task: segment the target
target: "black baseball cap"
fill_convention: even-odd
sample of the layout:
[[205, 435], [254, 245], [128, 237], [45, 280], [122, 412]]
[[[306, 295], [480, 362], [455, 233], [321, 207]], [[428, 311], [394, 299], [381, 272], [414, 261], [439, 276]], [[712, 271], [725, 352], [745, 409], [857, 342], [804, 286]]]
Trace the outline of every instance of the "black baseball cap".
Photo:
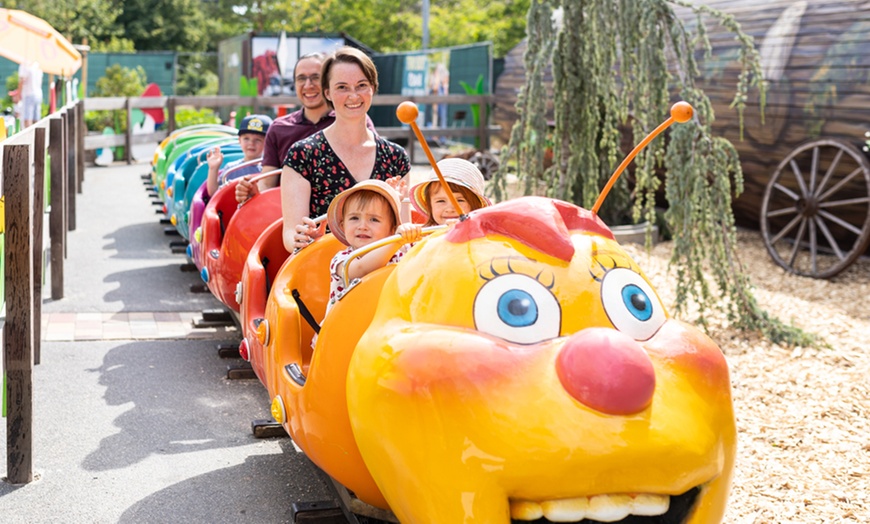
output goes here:
[[271, 118], [265, 115], [249, 115], [242, 120], [239, 126], [239, 135], [247, 133], [253, 133], [265, 135], [272, 122]]

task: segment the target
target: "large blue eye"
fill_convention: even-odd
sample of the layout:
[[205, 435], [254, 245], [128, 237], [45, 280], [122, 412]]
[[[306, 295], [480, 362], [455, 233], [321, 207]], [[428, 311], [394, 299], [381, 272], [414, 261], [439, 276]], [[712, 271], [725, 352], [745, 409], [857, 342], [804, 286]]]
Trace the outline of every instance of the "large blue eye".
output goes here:
[[528, 292], [517, 289], [513, 289], [506, 292], [499, 297], [497, 309], [499, 318], [506, 324], [513, 327], [522, 327], [534, 324], [538, 316], [538, 309], [533, 297]]
[[512, 273], [496, 277], [482, 286], [475, 298], [474, 309], [475, 328], [479, 331], [519, 344], [532, 344], [558, 337], [560, 333], [561, 321], [561, 307], [556, 298], [549, 289], [532, 277], [523, 274]]
[[606, 314], [616, 329], [630, 336], [636, 340], [646, 340], [652, 337], [666, 320], [666, 314], [663, 306], [651, 286], [640, 274], [627, 268], [615, 268], [605, 273], [601, 286], [601, 298]]
[[635, 284], [629, 284], [622, 289], [622, 298], [628, 312], [634, 316], [639, 320], [644, 321], [648, 320], [652, 316], [653, 310], [652, 305], [648, 296], [640, 287]]

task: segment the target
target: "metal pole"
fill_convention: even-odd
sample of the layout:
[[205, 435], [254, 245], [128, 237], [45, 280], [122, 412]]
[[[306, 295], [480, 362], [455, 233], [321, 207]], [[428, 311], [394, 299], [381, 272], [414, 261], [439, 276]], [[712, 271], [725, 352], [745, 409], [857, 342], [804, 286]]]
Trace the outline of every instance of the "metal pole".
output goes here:
[[429, 46], [429, 25], [430, 5], [429, 0], [422, 0], [422, 49], [427, 50]]

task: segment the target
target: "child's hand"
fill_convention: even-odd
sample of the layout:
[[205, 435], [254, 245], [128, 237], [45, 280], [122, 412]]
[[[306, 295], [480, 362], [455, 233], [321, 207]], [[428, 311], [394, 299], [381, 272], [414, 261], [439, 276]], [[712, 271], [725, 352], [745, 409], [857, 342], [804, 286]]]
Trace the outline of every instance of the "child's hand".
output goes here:
[[207, 154], [206, 160], [208, 165], [210, 169], [219, 169], [223, 162], [223, 155], [219, 147], [213, 147]]
[[422, 226], [418, 224], [408, 223], [403, 223], [397, 228], [396, 233], [402, 237], [405, 243], [417, 242], [422, 239]]
[[300, 249], [306, 246], [324, 234], [325, 222], [319, 228], [310, 217], [303, 217], [303, 223], [296, 226], [295, 249]]
[[386, 180], [389, 185], [399, 193], [401, 199], [408, 198], [409, 194], [409, 187], [404, 177], [396, 176], [397, 177], [392, 177]]
[[238, 203], [243, 203], [259, 192], [257, 184], [251, 182], [251, 175], [247, 175], [240, 179], [235, 189], [235, 196]]

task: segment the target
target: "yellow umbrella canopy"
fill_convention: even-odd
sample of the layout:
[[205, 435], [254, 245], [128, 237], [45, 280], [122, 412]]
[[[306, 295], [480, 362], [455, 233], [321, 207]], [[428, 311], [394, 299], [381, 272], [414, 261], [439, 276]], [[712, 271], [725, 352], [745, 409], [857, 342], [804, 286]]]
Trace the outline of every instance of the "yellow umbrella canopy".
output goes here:
[[68, 77], [75, 73], [82, 66], [82, 56], [65, 37], [44, 20], [23, 11], [0, 8], [0, 55], [19, 64], [29, 64], [36, 61], [44, 73]]

